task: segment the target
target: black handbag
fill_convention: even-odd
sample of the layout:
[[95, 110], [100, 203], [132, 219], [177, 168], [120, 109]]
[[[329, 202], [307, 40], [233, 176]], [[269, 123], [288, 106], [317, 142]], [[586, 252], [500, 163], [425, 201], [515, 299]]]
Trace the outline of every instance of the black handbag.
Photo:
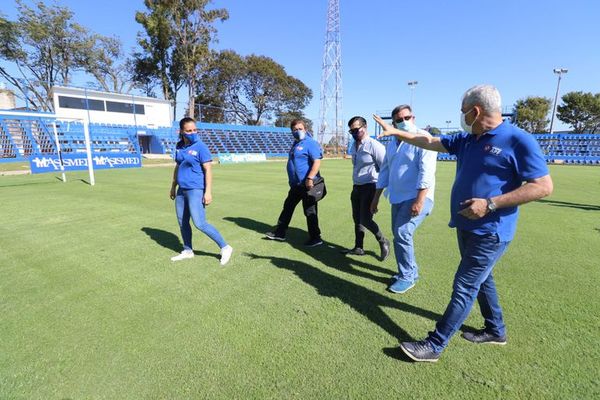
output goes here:
[[313, 181], [313, 186], [311, 189], [307, 191], [307, 195], [310, 197], [314, 198], [316, 202], [320, 201], [321, 200], [326, 196], [327, 192], [327, 191], [324, 178], [320, 177], [319, 178], [315, 178]]

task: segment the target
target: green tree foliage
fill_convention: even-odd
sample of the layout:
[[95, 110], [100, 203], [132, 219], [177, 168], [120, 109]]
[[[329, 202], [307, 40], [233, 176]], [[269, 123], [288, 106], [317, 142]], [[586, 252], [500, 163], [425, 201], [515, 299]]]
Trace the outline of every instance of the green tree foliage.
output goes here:
[[441, 135], [441, 133], [442, 133], [440, 129], [436, 127], [429, 127], [428, 132], [432, 135]]
[[171, 12], [166, 1], [145, 0], [144, 3], [149, 12], [136, 12], [135, 20], [144, 28], [146, 34], [138, 33], [138, 40], [141, 50], [133, 54], [134, 62], [134, 80], [142, 86], [147, 88], [147, 94], [151, 96], [154, 86], [159, 85], [162, 91], [163, 98], [174, 103], [178, 92], [184, 84], [182, 65], [177, 61], [175, 37], [170, 21]]
[[59, 6], [48, 6], [41, 2], [36, 3], [35, 8], [29, 7], [21, 0], [17, 0], [18, 15], [16, 21], [10, 21], [0, 15], [0, 59], [7, 61], [15, 67], [16, 73], [10, 72], [6, 65], [0, 65], [0, 76], [18, 90], [17, 96], [26, 100], [32, 108], [47, 111], [54, 110], [50, 90], [55, 85], [68, 86], [72, 81], [73, 74], [78, 71], [92, 73], [96, 78], [101, 75], [93, 73], [97, 67], [91, 60], [106, 59], [103, 69], [108, 71], [115, 66], [114, 61], [120, 54], [120, 45], [117, 40], [90, 33], [87, 29], [73, 21], [73, 13], [68, 8]]
[[275, 121], [275, 126], [280, 127], [290, 127], [291, 122], [295, 119], [302, 119], [308, 132], [315, 134], [313, 130], [313, 125], [312, 121], [305, 116], [303, 111], [284, 111], [286, 112], [277, 113], [277, 117]]
[[600, 131], [600, 93], [595, 94], [578, 91], [568, 93], [562, 96], [563, 105], [557, 106], [557, 115], [558, 119], [572, 126], [575, 133], [582, 133], [586, 132], [593, 133]]
[[137, 82], [151, 91], [156, 84], [160, 85], [164, 99], [174, 101], [179, 90], [187, 83], [189, 94], [188, 114], [193, 115], [195, 108], [195, 90], [197, 86], [197, 77], [209, 67], [209, 44], [215, 40], [216, 30], [212, 24], [217, 20], [225, 21], [228, 17], [228, 12], [224, 9], [205, 10], [211, 0], [144, 0], [147, 12], [136, 12], [136, 21], [141, 24], [146, 33], [138, 35], [138, 42], [142, 50], [134, 54], [134, 77]]
[[204, 104], [216, 105], [221, 106], [233, 115], [234, 119], [250, 125], [256, 125], [277, 119], [284, 123], [285, 116], [301, 113], [312, 97], [312, 91], [302, 82], [296, 78], [287, 74], [283, 66], [266, 56], [251, 55], [243, 57], [230, 50], [226, 50], [219, 53], [213, 53], [212, 61], [209, 68], [201, 75], [198, 84], [198, 101]]
[[547, 126], [549, 122], [548, 117], [552, 103], [551, 99], [543, 97], [535, 97], [531, 96], [517, 101], [514, 107], [514, 112], [516, 115], [516, 125], [525, 130], [532, 133], [541, 133], [547, 131]]
[[95, 78], [94, 82], [89, 83], [89, 85], [104, 91], [120, 93], [128, 93], [136, 86], [132, 79], [133, 74], [131, 60], [127, 60], [119, 63], [118, 61], [123, 59], [122, 43], [116, 38], [95, 35], [88, 41], [85, 56], [80, 60], [86, 72]]
[[[208, 122], [233, 123], [238, 120], [238, 113], [234, 109], [241, 109], [244, 105], [239, 100], [239, 95], [241, 92], [241, 83], [244, 72], [244, 61], [242, 57], [233, 51], [229, 50], [225, 50], [220, 52], [212, 52], [209, 61], [209, 66], [203, 72], [199, 78], [197, 85], [196, 98], [197, 103], [202, 105], [196, 112], [195, 117], [200, 120]], [[202, 111], [202, 115], [199, 115], [198, 111]]]

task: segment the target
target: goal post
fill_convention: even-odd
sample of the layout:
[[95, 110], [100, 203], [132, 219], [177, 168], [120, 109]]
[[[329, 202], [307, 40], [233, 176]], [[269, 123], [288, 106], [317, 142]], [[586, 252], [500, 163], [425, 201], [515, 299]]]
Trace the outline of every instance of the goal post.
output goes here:
[[[94, 166], [93, 160], [91, 140], [89, 130], [89, 123], [87, 119], [81, 118], [63, 118], [59, 119], [54, 119], [50, 122], [46, 122], [46, 126], [51, 128], [55, 146], [55, 152], [51, 154], [41, 154], [30, 157], [31, 172], [35, 174], [40, 173], [61, 171], [62, 176], [62, 181], [66, 183], [66, 171], [87, 169], [89, 176], [89, 184], [94, 187], [95, 183]], [[61, 145], [61, 138], [69, 137], [73, 125], [80, 125], [83, 130], [84, 149], [76, 149]], [[73, 137], [81, 136], [81, 131], [75, 131]], [[85, 160], [80, 156], [85, 152]], [[42, 118], [47, 119], [48, 115], [43, 115]], [[62, 142], [68, 143], [69, 139]]]
[[46, 115], [44, 132], [45, 140], [50, 140], [55, 144], [50, 152], [42, 152], [36, 153], [29, 158], [32, 174], [54, 172], [59, 172], [63, 174], [63, 182], [67, 181], [64, 172], [79, 170], [87, 170], [89, 175], [89, 181], [85, 182], [91, 186], [95, 186], [95, 170], [103, 169], [138, 168], [142, 166], [141, 155], [137, 149], [131, 150], [133, 137], [126, 131], [110, 131], [114, 127], [90, 124], [86, 118], [64, 118], [48, 120]]

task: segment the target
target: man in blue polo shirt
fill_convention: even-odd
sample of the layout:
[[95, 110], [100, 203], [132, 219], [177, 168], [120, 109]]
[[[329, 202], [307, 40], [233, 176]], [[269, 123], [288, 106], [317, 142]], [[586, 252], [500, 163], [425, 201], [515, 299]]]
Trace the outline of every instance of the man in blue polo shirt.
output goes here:
[[308, 195], [308, 191], [321, 179], [319, 171], [322, 154], [319, 144], [308, 135], [303, 120], [294, 118], [290, 125], [295, 140], [290, 151], [287, 166], [288, 181], [290, 188], [277, 224], [273, 231], [265, 233], [267, 238], [273, 240], [284, 241], [287, 229], [297, 205], [301, 200], [307, 222], [309, 238], [304, 245], [308, 247], [314, 247], [322, 244], [321, 234], [318, 223], [317, 200], [313, 197]]
[[465, 132], [454, 135], [435, 137], [422, 136], [394, 129], [375, 115], [376, 120], [382, 127], [385, 135], [394, 135], [411, 144], [431, 150], [450, 153], [457, 157], [456, 175], [451, 195], [451, 216], [449, 226], [456, 228], [461, 261], [454, 279], [453, 290], [449, 305], [433, 331], [422, 341], [401, 343], [400, 347], [408, 357], [416, 361], [436, 362], [453, 335], [461, 326], [477, 298], [484, 321], [484, 328], [474, 332], [464, 332], [462, 337], [473, 343], [506, 344], [506, 330], [492, 273], [493, 268], [504, 252], [515, 235], [519, 205], [551, 195], [553, 184], [541, 150], [535, 139], [528, 133], [502, 120], [500, 95], [496, 88], [490, 85], [478, 85], [468, 90], [463, 97], [461, 109], [461, 124]]

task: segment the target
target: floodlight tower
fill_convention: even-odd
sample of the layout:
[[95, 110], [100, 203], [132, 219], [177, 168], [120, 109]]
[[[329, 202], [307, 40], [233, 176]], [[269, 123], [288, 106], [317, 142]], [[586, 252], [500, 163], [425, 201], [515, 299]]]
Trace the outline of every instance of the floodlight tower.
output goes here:
[[551, 120], [549, 133], [553, 133], [553, 130], [554, 122], [557, 106], [559, 92], [561, 79], [562, 75], [567, 73], [569, 69], [563, 68], [556, 68], [552, 71], [558, 75], [558, 79], [556, 93], [555, 95], [553, 107]]
[[328, 5], [325, 42], [322, 67], [322, 75], [320, 89], [320, 113], [318, 135], [318, 140], [320, 144], [327, 143], [332, 137], [336, 137], [336, 153], [339, 149], [339, 145], [345, 144], [345, 138], [342, 127], [342, 95], [341, 62], [340, 25], [339, 0], [328, 0]]
[[414, 80], [410, 81], [408, 81], [408, 85], [410, 89], [411, 94], [410, 101], [410, 105], [412, 109], [413, 104], [413, 100], [414, 90], [416, 87], [418, 83], [418, 81]]

